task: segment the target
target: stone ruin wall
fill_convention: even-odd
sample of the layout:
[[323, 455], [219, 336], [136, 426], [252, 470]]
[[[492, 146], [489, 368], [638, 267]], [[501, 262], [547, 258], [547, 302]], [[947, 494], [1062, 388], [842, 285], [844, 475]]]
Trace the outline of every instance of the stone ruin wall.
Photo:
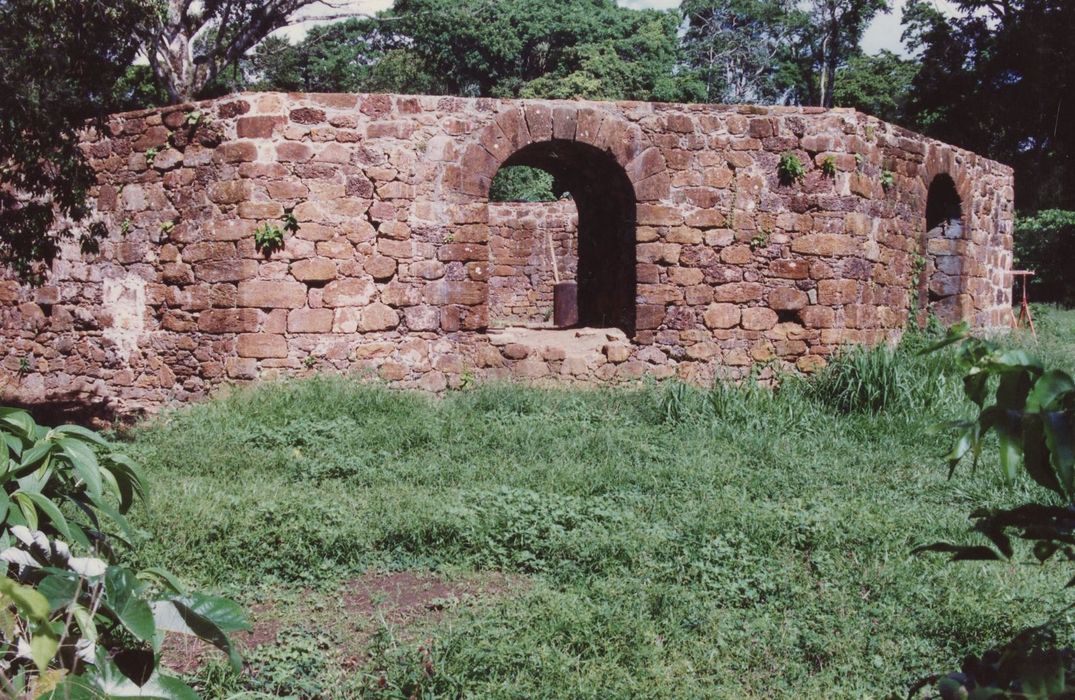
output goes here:
[[[94, 256], [66, 246], [46, 285], [35, 289], [0, 280], [0, 389], [6, 402], [80, 401], [128, 412], [203, 397], [217, 384], [338, 370], [437, 392], [469, 378], [604, 382], [677, 376], [696, 383], [743, 375], [755, 364], [815, 371], [844, 343], [894, 341], [916, 309], [922, 259], [928, 260], [925, 217], [927, 192], [937, 176], [951, 177], [962, 203], [961, 238], [942, 243], [962, 259], [952, 308], [981, 328], [1005, 328], [1010, 318], [1013, 193], [1010, 168], [849, 110], [365, 95], [260, 93], [113, 117], [102, 133], [87, 133], [84, 148], [99, 176], [95, 210], [111, 232]], [[626, 340], [606, 343], [584, 357], [566, 357], [562, 349], [504, 346], [487, 331], [498, 268], [493, 264], [502, 218], [486, 198], [494, 172], [530, 144], [578, 145], [612, 162], [633, 193], [630, 250], [635, 299]], [[269, 256], [256, 249], [252, 232], [264, 222], [280, 224], [289, 212], [300, 226]], [[808, 168], [802, 182], [781, 182], [777, 161], [790, 151]]]
[[[551, 257], [555, 253], [559, 278], [563, 282], [575, 281], [578, 261], [577, 234], [578, 219], [575, 205], [569, 198], [550, 203], [494, 202], [489, 205], [489, 324], [494, 328], [512, 323], [535, 324], [548, 324], [552, 314], [555, 277]], [[552, 254], [549, 248], [548, 236], [552, 239]]]

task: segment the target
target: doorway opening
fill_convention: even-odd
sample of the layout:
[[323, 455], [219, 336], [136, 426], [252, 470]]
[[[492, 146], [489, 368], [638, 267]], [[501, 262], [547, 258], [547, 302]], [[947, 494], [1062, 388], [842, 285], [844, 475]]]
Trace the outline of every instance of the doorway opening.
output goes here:
[[[625, 171], [610, 154], [584, 143], [556, 139], [527, 145], [506, 158], [494, 179], [490, 194], [490, 240], [489, 327], [582, 328], [618, 329], [628, 336], [634, 334], [636, 273], [635, 238], [636, 215], [634, 190]], [[556, 314], [555, 307], [573, 290], [575, 315]]]
[[965, 250], [962, 202], [953, 179], [944, 173], [934, 178], [929, 187], [926, 208], [926, 229], [923, 248], [924, 265], [919, 279], [919, 310], [924, 322], [926, 314], [931, 314], [947, 326], [963, 319], [963, 258]]

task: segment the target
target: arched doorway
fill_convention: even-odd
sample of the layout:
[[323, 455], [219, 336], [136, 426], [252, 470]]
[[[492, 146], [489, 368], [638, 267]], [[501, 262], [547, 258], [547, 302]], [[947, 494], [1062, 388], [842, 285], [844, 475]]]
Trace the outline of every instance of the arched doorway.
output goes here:
[[[501, 163], [501, 169], [524, 166], [548, 173], [552, 180], [550, 205], [566, 210], [563, 200], [570, 199], [577, 214], [574, 237], [570, 238], [562, 231], [537, 231], [526, 240], [541, 250], [527, 253], [530, 257], [548, 256], [556, 259], [557, 269], [565, 272], [565, 278], [577, 281], [578, 325], [599, 328], [618, 328], [630, 336], [634, 334], [636, 273], [635, 239], [636, 211], [634, 188], [624, 169], [610, 153], [580, 141], [554, 139], [528, 144], [518, 149]], [[499, 309], [504, 308], [497, 298], [490, 302], [490, 325], [502, 325], [512, 318], [496, 318]], [[498, 246], [491, 247], [490, 265], [495, 277], [499, 268], [510, 270], [510, 266], [497, 264]], [[560, 221], [559, 216], [542, 221]], [[527, 251], [514, 250], [518, 257]], [[523, 276], [516, 275], [515, 280], [526, 280]]]
[[924, 263], [919, 282], [919, 310], [922, 315], [933, 314], [944, 324], [953, 324], [963, 319], [963, 258], [965, 250], [962, 201], [954, 181], [948, 174], [938, 174], [930, 183], [926, 205], [926, 230], [922, 247]]

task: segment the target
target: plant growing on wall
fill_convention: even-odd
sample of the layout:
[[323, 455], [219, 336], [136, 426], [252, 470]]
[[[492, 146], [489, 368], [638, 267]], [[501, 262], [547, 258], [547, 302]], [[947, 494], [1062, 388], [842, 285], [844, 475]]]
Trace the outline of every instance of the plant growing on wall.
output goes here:
[[821, 168], [823, 174], [828, 177], [835, 177], [837, 169], [835, 159], [832, 155], [828, 156], [822, 161]]
[[786, 153], [781, 156], [778, 166], [778, 175], [782, 184], [789, 185], [802, 181], [805, 177], [805, 168], [798, 156], [792, 153]]
[[284, 234], [280, 227], [274, 224], [266, 222], [255, 229], [254, 234], [255, 246], [258, 251], [266, 255], [270, 255], [273, 252], [283, 247], [284, 241]]
[[165, 632], [194, 635], [226, 652], [237, 669], [241, 662], [228, 634], [247, 627], [242, 610], [229, 600], [186, 590], [170, 572], [154, 568], [138, 572], [117, 562], [117, 549], [133, 540], [136, 534], [124, 515], [135, 501], [144, 497], [145, 484], [137, 465], [95, 432], [73, 425], [50, 428], [36, 424], [27, 411], [0, 407], [0, 581], [0, 695], [16, 698], [32, 692], [33, 697], [65, 698], [152, 697], [164, 700], [197, 698], [192, 688], [157, 668]]
[[882, 186], [887, 193], [895, 184], [895, 177], [892, 171], [886, 169], [881, 172], [880, 181]]

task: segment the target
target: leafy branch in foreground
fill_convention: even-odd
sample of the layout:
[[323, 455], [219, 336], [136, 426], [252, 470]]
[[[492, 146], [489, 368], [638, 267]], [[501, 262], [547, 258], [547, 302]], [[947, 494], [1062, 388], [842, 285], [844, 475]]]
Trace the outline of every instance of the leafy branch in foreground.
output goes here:
[[[948, 553], [952, 560], [1009, 560], [1015, 555], [1014, 539], [1031, 543], [1034, 556], [1041, 564], [1057, 556], [1075, 563], [1075, 381], [1066, 371], [1045, 369], [1041, 363], [1019, 349], [1006, 349], [993, 342], [969, 337], [965, 324], [954, 328], [947, 339], [936, 347], [960, 343], [959, 359], [964, 371], [964, 393], [979, 408], [976, 418], [956, 424], [961, 431], [948, 457], [950, 477], [967, 457], [976, 465], [991, 434], [996, 435], [1001, 471], [1009, 483], [1022, 471], [1051, 494], [1041, 503], [1028, 503], [1012, 508], [981, 508], [972, 512], [973, 530], [983, 536], [988, 544], [935, 543], [914, 550]], [[1008, 643], [979, 657], [967, 657], [961, 671], [937, 679], [941, 698], [1017, 698], [1054, 699], [1075, 697], [1075, 655], [1070, 648], [1059, 649], [1055, 631], [1049, 625], [1025, 630]], [[1075, 585], [1075, 577], [1067, 585]]]
[[197, 636], [226, 652], [236, 668], [241, 662], [228, 634], [248, 627], [242, 610], [232, 601], [186, 590], [172, 574], [159, 568], [136, 572], [117, 563], [113, 540], [127, 545], [135, 534], [124, 516], [136, 499], [144, 498], [144, 483], [137, 466], [96, 433], [78, 426], [45, 427], [37, 425], [26, 411], [0, 407], [0, 693], [12, 697], [81, 698], [142, 697], [186, 699], [198, 697], [185, 683], [158, 670], [162, 642], [167, 632]]

